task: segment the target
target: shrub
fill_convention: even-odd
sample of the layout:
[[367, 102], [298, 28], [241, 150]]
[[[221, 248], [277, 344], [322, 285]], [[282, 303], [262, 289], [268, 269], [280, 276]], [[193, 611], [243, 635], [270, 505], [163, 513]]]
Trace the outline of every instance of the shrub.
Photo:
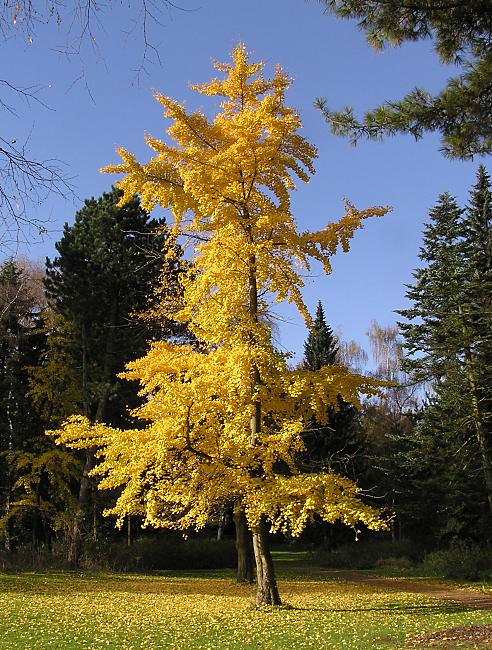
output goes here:
[[31, 546], [21, 546], [14, 552], [10, 552], [0, 549], [0, 572], [7, 572], [51, 570], [64, 570], [68, 568], [66, 558], [66, 554], [62, 554], [56, 547], [51, 550], [44, 547], [35, 551]]
[[423, 564], [423, 569], [426, 573], [440, 577], [461, 580], [477, 580], [490, 577], [492, 566], [492, 557], [491, 552], [483, 549], [473, 542], [465, 540], [454, 540], [447, 549], [438, 550], [426, 555]]
[[236, 564], [236, 553], [233, 540], [229, 540], [191, 539], [186, 540], [176, 537], [156, 536], [158, 537], [145, 537], [135, 540], [134, 544], [130, 546], [120, 543], [116, 543], [102, 546], [96, 545], [88, 549], [82, 562], [86, 568], [102, 568], [114, 571], [181, 570], [233, 568]]
[[400, 542], [392, 542], [388, 540], [370, 540], [365, 542], [353, 542], [328, 551], [320, 549], [314, 553], [313, 561], [324, 567], [336, 569], [368, 569], [390, 564], [394, 566], [405, 567], [410, 566], [421, 558], [422, 550], [412, 542], [406, 539]]
[[[233, 568], [237, 562], [234, 542], [231, 538], [219, 541], [203, 538], [194, 538], [185, 540], [178, 536], [162, 534], [138, 538], [133, 545], [127, 546], [123, 540], [111, 543], [106, 540], [84, 544], [81, 557], [80, 568], [92, 570], [127, 571], [164, 570], [187, 570]], [[48, 569], [63, 570], [69, 568], [66, 559], [66, 547], [54, 545], [52, 550], [45, 548], [34, 550], [30, 546], [20, 547], [12, 554], [0, 548], [0, 571], [44, 570]]]

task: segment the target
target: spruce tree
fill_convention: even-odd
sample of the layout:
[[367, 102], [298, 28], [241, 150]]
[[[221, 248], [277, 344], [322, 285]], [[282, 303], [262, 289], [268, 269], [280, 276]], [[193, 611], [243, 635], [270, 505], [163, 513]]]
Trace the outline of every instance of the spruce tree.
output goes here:
[[404, 337], [407, 354], [405, 361], [405, 369], [411, 371], [415, 379], [422, 380], [438, 379], [444, 376], [449, 365], [455, 363], [461, 334], [459, 319], [459, 307], [463, 276], [461, 238], [463, 210], [457, 205], [455, 198], [446, 193], [440, 196], [436, 205], [429, 213], [430, 222], [424, 227], [423, 242], [419, 256], [424, 265], [414, 272], [415, 283], [408, 286], [406, 297], [414, 303], [411, 308], [397, 312], [409, 321], [398, 324]]
[[471, 419], [481, 453], [484, 478], [491, 512], [492, 510], [492, 200], [490, 179], [484, 167], [480, 166], [477, 176], [477, 181], [470, 194], [470, 201], [465, 213], [462, 226], [463, 285], [461, 293], [462, 299], [459, 311], [462, 339], [461, 360], [469, 396]]
[[337, 356], [339, 349], [337, 340], [330, 326], [326, 323], [324, 312], [321, 301], [319, 301], [317, 306], [316, 315], [312, 329], [309, 333], [306, 341], [304, 345], [304, 364], [305, 368], [312, 371], [316, 371], [325, 365], [334, 365], [337, 361]]
[[[487, 498], [492, 511], [492, 456], [491, 405], [492, 385], [490, 372], [492, 327], [491, 308], [492, 282], [491, 245], [491, 208], [490, 181], [484, 168], [480, 167], [476, 184], [471, 192], [470, 202], [466, 210], [460, 210], [450, 195], [442, 195], [437, 205], [430, 213], [430, 224], [426, 227], [420, 258], [425, 264], [414, 273], [416, 283], [408, 288], [407, 297], [414, 303], [411, 308], [400, 312], [408, 321], [400, 324], [408, 353], [407, 366], [417, 380], [432, 380], [435, 395], [433, 411], [439, 410], [442, 425], [455, 434], [456, 448], [474, 457], [461, 457], [462, 466], [479, 463], [483, 494]], [[467, 433], [475, 438], [474, 446], [467, 445]], [[424, 410], [423, 427], [427, 427], [430, 420]]]
[[[346, 402], [338, 395], [337, 405], [328, 407], [328, 416], [326, 424], [321, 424], [313, 420], [308, 428], [303, 434], [303, 439], [306, 449], [299, 455], [298, 466], [303, 471], [313, 471], [321, 467], [336, 471], [351, 478], [356, 479], [361, 460], [358, 454], [360, 447], [359, 433], [357, 425], [357, 411], [353, 405]], [[304, 355], [303, 366], [310, 371], [318, 371], [324, 366], [332, 366], [338, 364], [339, 343], [331, 328], [326, 322], [322, 302], [318, 301], [313, 327], [310, 331], [304, 345]]]

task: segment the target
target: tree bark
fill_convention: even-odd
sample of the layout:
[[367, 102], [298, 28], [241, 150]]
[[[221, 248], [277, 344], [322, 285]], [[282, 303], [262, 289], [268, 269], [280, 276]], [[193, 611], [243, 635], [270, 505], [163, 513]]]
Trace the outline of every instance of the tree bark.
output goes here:
[[80, 561], [83, 527], [85, 517], [91, 488], [91, 482], [88, 474], [94, 466], [94, 455], [92, 450], [86, 450], [85, 455], [85, 463], [82, 477], [80, 485], [76, 511], [70, 532], [68, 552], [68, 564], [73, 568], [78, 567]]
[[[256, 566], [257, 584], [256, 605], [281, 605], [281, 602], [276, 582], [272, 558], [269, 547], [268, 531], [265, 518], [261, 516], [260, 523], [252, 530], [253, 548]], [[249, 315], [252, 325], [256, 326], [258, 322], [258, 296], [256, 259], [255, 255], [250, 255], [249, 260], [249, 275], [248, 279], [249, 301]], [[258, 443], [258, 437], [261, 431], [262, 413], [261, 401], [257, 398], [252, 401], [253, 410], [250, 422], [251, 431], [250, 436], [251, 444], [254, 448]], [[251, 391], [253, 396], [261, 382], [261, 376], [258, 368], [254, 363], [251, 369]], [[250, 226], [247, 230], [251, 244], [253, 240]], [[255, 344], [254, 339], [250, 343]]]
[[7, 496], [5, 510], [6, 515], [4, 529], [4, 547], [7, 552], [12, 552], [15, 550], [13, 542], [13, 525], [11, 517], [9, 516], [10, 512], [10, 493], [11, 487], [9, 478], [9, 482], [7, 486]]
[[474, 358], [470, 350], [466, 348], [465, 353], [465, 367], [467, 380], [469, 384], [474, 425], [477, 440], [482, 457], [482, 464], [485, 487], [490, 511], [492, 512], [492, 454], [489, 445], [490, 434], [484, 425], [484, 418], [480, 408], [479, 395], [479, 391], [477, 384]]
[[131, 515], [129, 515], [131, 514], [127, 515], [127, 546], [132, 546], [133, 542], [132, 534]]
[[216, 539], [219, 543], [223, 538], [224, 532], [228, 517], [227, 512], [227, 507], [225, 506], [221, 508], [218, 518], [218, 522]]
[[[94, 451], [89, 449], [85, 453], [85, 461], [83, 473], [80, 485], [76, 511], [70, 532], [68, 555], [68, 562], [70, 566], [75, 568], [79, 565], [82, 542], [83, 527], [87, 512], [89, 497], [92, 487], [89, 472], [95, 465]], [[112, 375], [112, 358], [114, 351], [114, 335], [118, 310], [117, 296], [115, 294], [112, 301], [103, 362], [103, 386], [102, 391], [98, 398], [94, 418], [96, 422], [104, 421], [107, 406], [109, 390], [108, 383]], [[84, 320], [81, 327], [82, 359], [82, 387], [84, 411], [85, 416], [91, 419], [91, 408], [88, 391], [88, 343], [87, 326]], [[94, 505], [93, 516], [93, 538], [97, 538], [96, 520], [97, 516], [95, 503]]]
[[268, 530], [265, 518], [263, 516], [258, 525], [252, 530], [254, 554], [255, 554], [257, 581], [256, 605], [270, 605], [281, 606], [281, 601], [277, 586], [272, 559], [269, 547], [268, 534]]
[[236, 534], [237, 566], [237, 582], [253, 584], [254, 580], [253, 559], [253, 554], [251, 536], [250, 532], [248, 528], [244, 510], [239, 508], [234, 511], [233, 519], [235, 524]]
[[88, 418], [90, 418], [90, 411], [88, 393], [88, 370], [87, 347], [87, 329], [85, 321], [81, 325], [81, 336], [82, 358], [82, 395], [84, 415]]

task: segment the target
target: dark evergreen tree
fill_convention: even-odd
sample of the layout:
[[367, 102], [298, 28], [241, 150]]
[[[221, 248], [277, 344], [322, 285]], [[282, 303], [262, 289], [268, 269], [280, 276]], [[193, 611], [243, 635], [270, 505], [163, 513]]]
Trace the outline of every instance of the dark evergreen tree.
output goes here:
[[[345, 402], [339, 396], [337, 408], [329, 407], [329, 418], [326, 425], [321, 425], [313, 421], [303, 435], [303, 439], [306, 449], [299, 457], [299, 468], [303, 471], [312, 471], [317, 470], [321, 467], [335, 471], [353, 479], [357, 478], [357, 470], [361, 462], [359, 433], [357, 423], [357, 411], [353, 405]], [[315, 371], [326, 365], [334, 365], [338, 363], [338, 356], [339, 348], [338, 341], [331, 328], [326, 322], [322, 303], [318, 302], [313, 328], [309, 333], [304, 346], [305, 354], [303, 364], [308, 370]]]
[[407, 352], [404, 366], [418, 380], [436, 380], [445, 376], [448, 368], [456, 363], [461, 333], [459, 318], [460, 298], [463, 276], [461, 239], [463, 210], [458, 207], [455, 199], [448, 194], [442, 194], [435, 207], [429, 211], [430, 222], [424, 227], [423, 242], [419, 256], [424, 265], [414, 272], [415, 283], [409, 287], [406, 296], [413, 303], [411, 308], [398, 312], [410, 322], [399, 323], [404, 339]]
[[[127, 426], [131, 418], [129, 410], [139, 403], [136, 386], [118, 377], [127, 362], [144, 354], [149, 340], [177, 335], [184, 329], [176, 324], [142, 319], [138, 314], [151, 308], [148, 298], [161, 275], [165, 274], [169, 291], [176, 294], [180, 266], [178, 249], [166, 230], [164, 223], [151, 220], [148, 213], [141, 208], [138, 196], [120, 208], [118, 203], [122, 193], [113, 189], [98, 199], [90, 198], [76, 215], [73, 226], [65, 225], [62, 238], [56, 245], [58, 256], [53, 261], [47, 260], [47, 291], [53, 309], [62, 319], [63, 326], [69, 333], [63, 350], [62, 329], [55, 329], [50, 335], [59, 337], [51, 349], [62, 350], [62, 357], [73, 359], [79, 390], [75, 390], [73, 374], [67, 379], [66, 385], [72, 397], [78, 393], [81, 401], [74, 410], [94, 421], [103, 421], [114, 426]], [[71, 530], [68, 556], [72, 566], [78, 563], [92, 484], [87, 474], [95, 462], [92, 452], [87, 451], [84, 460], [84, 469], [78, 496], [78, 505]], [[53, 373], [49, 372], [50, 361], [49, 357], [41, 370], [33, 375], [31, 389], [40, 404], [45, 394], [47, 401], [52, 393]], [[172, 261], [166, 254], [172, 250], [175, 254]]]
[[[487, 529], [484, 512], [479, 504], [487, 500], [492, 511], [491, 408], [492, 384], [490, 374], [492, 324], [490, 298], [492, 294], [491, 249], [491, 210], [490, 183], [485, 169], [481, 167], [466, 211], [460, 210], [453, 199], [447, 195], [441, 196], [437, 206], [430, 212], [431, 222], [426, 228], [420, 258], [425, 264], [414, 273], [416, 283], [409, 287], [407, 295], [413, 302], [412, 308], [400, 312], [408, 321], [400, 324], [408, 353], [407, 366], [417, 380], [432, 380], [434, 397], [423, 413], [416, 433], [428, 437], [434, 426], [436, 435], [453, 451], [456, 462], [447, 462], [447, 471], [441, 472], [449, 494], [456, 495], [454, 509], [476, 514], [475, 523], [455, 515], [448, 520], [455, 522], [447, 528]], [[481, 481], [481, 500], [478, 496], [477, 475]], [[466, 473], [459, 470], [464, 467], [469, 469]], [[473, 509], [466, 505], [474, 503]]]
[[492, 2], [485, 0], [321, 0], [327, 11], [339, 17], [357, 20], [369, 43], [379, 50], [386, 45], [399, 45], [403, 42], [432, 39], [441, 63], [458, 65], [461, 74], [452, 78], [441, 92], [436, 95], [418, 87], [399, 101], [390, 101], [366, 113], [360, 123], [349, 108], [337, 113], [327, 109], [324, 100], [317, 101], [334, 133], [351, 137], [354, 141], [363, 136], [374, 139], [399, 133], [408, 133], [419, 139], [424, 133], [437, 131], [442, 135], [443, 151], [448, 157], [469, 158], [476, 154], [490, 153], [492, 149], [492, 87], [490, 83], [492, 72]]
[[319, 301], [317, 307], [313, 328], [309, 333], [306, 341], [304, 345], [304, 366], [309, 370], [316, 371], [325, 365], [334, 365], [337, 361], [337, 356], [339, 349], [337, 340], [331, 328], [326, 322], [324, 312], [321, 301]]
[[39, 435], [40, 423], [32, 404], [28, 396], [28, 377], [27, 366], [36, 363], [44, 342], [44, 336], [39, 326], [39, 316], [40, 306], [32, 289], [31, 279], [27, 271], [13, 260], [7, 260], [0, 268], [0, 519], [2, 523], [5, 547], [13, 549], [15, 545], [11, 515], [13, 487], [18, 477], [11, 456], [30, 447], [35, 436]]
[[424, 532], [428, 541], [448, 544], [455, 537], [474, 540], [480, 543], [490, 539], [491, 532], [488, 502], [483, 480], [483, 471], [479, 445], [469, 418], [470, 410], [466, 385], [460, 393], [457, 389], [459, 379], [450, 371], [449, 380], [439, 382], [434, 393], [424, 405], [411, 436], [406, 440], [407, 448], [404, 456], [403, 474], [409, 477], [409, 491], [413, 505], [411, 519], [415, 533]]
[[462, 229], [463, 281], [459, 311], [462, 343], [460, 351], [460, 359], [468, 390], [472, 425], [475, 432], [482, 459], [483, 474], [491, 512], [492, 512], [492, 200], [490, 179], [484, 167], [480, 166], [477, 176], [477, 182], [471, 192], [469, 204], [465, 212]]
[[[149, 308], [148, 297], [161, 272], [167, 248], [171, 245], [163, 229], [165, 224], [150, 219], [148, 213], [141, 208], [137, 197], [123, 207], [117, 206], [121, 193], [114, 189], [98, 199], [87, 200], [84, 207], [77, 213], [72, 227], [65, 224], [62, 238], [56, 245], [58, 256], [53, 261], [47, 260], [47, 290], [54, 312], [63, 316], [72, 327], [71, 339], [75, 339], [77, 349], [72, 351], [79, 374], [82, 402], [77, 410], [92, 419], [119, 426], [128, 421], [127, 408], [136, 404], [136, 390], [130, 383], [117, 377], [127, 362], [144, 354], [148, 340], [177, 332], [170, 323], [162, 324], [159, 331], [152, 323], [141, 319], [138, 314]], [[169, 271], [170, 283], [178, 281], [172, 267]]]

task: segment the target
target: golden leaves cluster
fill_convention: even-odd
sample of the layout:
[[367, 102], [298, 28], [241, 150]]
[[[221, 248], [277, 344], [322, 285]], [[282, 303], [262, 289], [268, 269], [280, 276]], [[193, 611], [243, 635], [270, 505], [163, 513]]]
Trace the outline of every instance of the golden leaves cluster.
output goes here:
[[[155, 342], [146, 356], [129, 364], [123, 376], [139, 382], [144, 403], [135, 413], [147, 426], [129, 431], [120, 431], [78, 418], [69, 420], [57, 433], [59, 442], [72, 446], [98, 446], [101, 461], [95, 471], [103, 488], [121, 487], [120, 497], [111, 512], [121, 519], [127, 514], [141, 514], [146, 524], [180, 528], [203, 526], [214, 509], [232, 501], [242, 504], [251, 526], [266, 514], [274, 528], [290, 529], [297, 535], [316, 512], [329, 522], [339, 519], [353, 526], [358, 519], [375, 528], [383, 526], [375, 510], [359, 501], [355, 485], [333, 474], [298, 476], [293, 458], [303, 447], [301, 433], [314, 416], [320, 423], [326, 420], [328, 406], [336, 404], [338, 395], [357, 405], [360, 393], [373, 394], [376, 383], [338, 367], [326, 367], [317, 373], [289, 370], [285, 357], [274, 350], [267, 318], [269, 299], [293, 302], [310, 325], [310, 318], [302, 297], [303, 277], [314, 259], [330, 272], [330, 258], [340, 246], [346, 252], [353, 234], [368, 216], [381, 216], [387, 209], [380, 207], [359, 211], [347, 203], [345, 217], [317, 232], [299, 232], [291, 212], [290, 194], [298, 180], [306, 183], [314, 171], [315, 147], [298, 133], [302, 123], [294, 110], [286, 106], [283, 97], [291, 82], [278, 66], [272, 79], [263, 77], [263, 63], [251, 63], [243, 44], [233, 49], [231, 63], [214, 65], [224, 77], [192, 88], [200, 93], [221, 98], [220, 111], [211, 119], [201, 112], [189, 113], [178, 101], [155, 93], [172, 125], [168, 129], [169, 143], [147, 136], [147, 142], [155, 154], [147, 164], [140, 164], [130, 152], [120, 148], [121, 163], [103, 170], [125, 175], [117, 184], [124, 193], [122, 203], [139, 193], [144, 208], [171, 208], [174, 219], [173, 236], [193, 242], [191, 262], [181, 277], [181, 299], [162, 301], [164, 316], [187, 324], [199, 343], [197, 347]], [[259, 403], [262, 415], [261, 431], [252, 439], [249, 425]]]
[[131, 153], [119, 148], [122, 163], [105, 167], [104, 171], [126, 175], [116, 184], [124, 191], [123, 203], [138, 193], [145, 208], [150, 210], [157, 205], [173, 210], [175, 232], [190, 237], [195, 244], [194, 265], [185, 284], [184, 311], [173, 315], [197, 328], [200, 340], [212, 343], [223, 343], [231, 335], [230, 314], [239, 319], [246, 303], [244, 277], [248, 271], [251, 256], [255, 256], [258, 290], [273, 293], [277, 300], [293, 302], [309, 323], [310, 318], [301, 294], [303, 272], [310, 270], [312, 258], [322, 263], [326, 271], [330, 273], [330, 258], [339, 246], [347, 252], [350, 238], [367, 217], [384, 215], [388, 208], [378, 207], [360, 211], [348, 203], [343, 218], [318, 232], [298, 232], [291, 211], [290, 192], [295, 189], [296, 179], [307, 183], [314, 172], [315, 147], [298, 133], [301, 123], [298, 114], [284, 104], [284, 94], [291, 81], [278, 66], [272, 79], [263, 78], [263, 63], [250, 63], [244, 45], [238, 45], [232, 53], [232, 64], [215, 64], [216, 68], [227, 75], [224, 79], [193, 87], [198, 93], [222, 97], [221, 109], [211, 121], [201, 112], [188, 113], [178, 102], [159, 93], [154, 94], [172, 123], [167, 132], [171, 140], [170, 144], [149, 136], [146, 141], [156, 154], [147, 164], [139, 164]]

